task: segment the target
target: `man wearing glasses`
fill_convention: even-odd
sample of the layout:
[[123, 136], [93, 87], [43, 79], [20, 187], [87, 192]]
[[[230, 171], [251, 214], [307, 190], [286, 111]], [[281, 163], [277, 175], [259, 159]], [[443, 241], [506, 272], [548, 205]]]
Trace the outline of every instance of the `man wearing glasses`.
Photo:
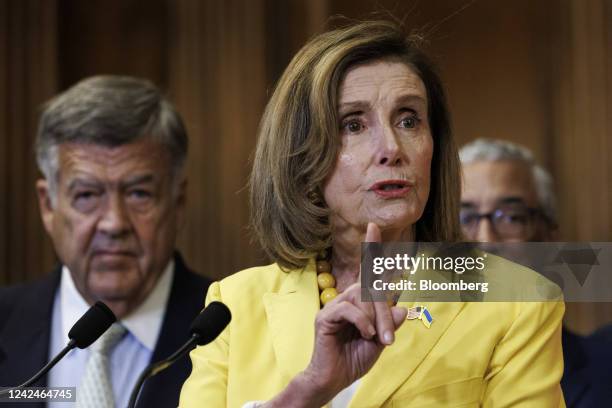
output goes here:
[[470, 240], [485, 242], [505, 242], [550, 241], [555, 239], [557, 231], [555, 201], [551, 178], [543, 168], [534, 162], [532, 154], [525, 148], [506, 141], [479, 139], [461, 148], [460, 155], [464, 175], [461, 203], [460, 219], [465, 237]]
[[[463, 174], [460, 220], [466, 240], [488, 243], [552, 241], [557, 239], [558, 228], [556, 214], [556, 203], [551, 176], [536, 163], [531, 152], [524, 147], [503, 140], [477, 139], [463, 147], [459, 152]], [[561, 383], [567, 407], [591, 407], [610, 406], [611, 398], [608, 381], [612, 345], [594, 336], [583, 338], [572, 333], [564, 328], [562, 336], [565, 370]]]

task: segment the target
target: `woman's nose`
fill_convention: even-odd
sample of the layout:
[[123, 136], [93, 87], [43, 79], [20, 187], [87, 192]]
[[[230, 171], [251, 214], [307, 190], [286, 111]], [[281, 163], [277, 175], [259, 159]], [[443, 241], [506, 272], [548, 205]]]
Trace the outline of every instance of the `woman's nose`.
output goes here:
[[380, 131], [379, 138], [379, 144], [377, 162], [379, 165], [392, 166], [402, 165], [405, 160], [400, 144], [392, 127], [388, 126], [384, 126]]

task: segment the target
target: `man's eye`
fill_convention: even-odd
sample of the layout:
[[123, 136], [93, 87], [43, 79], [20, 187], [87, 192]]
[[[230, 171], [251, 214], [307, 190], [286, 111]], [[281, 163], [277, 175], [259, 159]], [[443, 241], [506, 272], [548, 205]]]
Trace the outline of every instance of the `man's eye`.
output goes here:
[[147, 199], [151, 197], [152, 195], [149, 191], [145, 190], [133, 190], [129, 192], [129, 196], [132, 198], [139, 199]]
[[478, 214], [476, 213], [462, 213], [464, 212], [460, 213], [460, 223], [464, 225], [472, 224], [472, 223], [476, 222], [479, 218]]
[[505, 210], [504, 212], [500, 211], [497, 216], [500, 222], [510, 225], [523, 225], [529, 223], [529, 214], [520, 210], [516, 211], [512, 210]]
[[84, 213], [89, 212], [93, 210], [97, 207], [99, 200], [100, 194], [94, 191], [82, 191], [76, 193], [73, 198], [73, 207], [79, 211]]
[[526, 224], [528, 220], [528, 216], [523, 214], [507, 214], [505, 217], [506, 222], [513, 224]]
[[85, 191], [83, 192], [79, 192], [75, 194], [74, 199], [76, 201], [85, 201], [90, 200], [96, 197], [98, 195], [97, 194], [91, 191]]

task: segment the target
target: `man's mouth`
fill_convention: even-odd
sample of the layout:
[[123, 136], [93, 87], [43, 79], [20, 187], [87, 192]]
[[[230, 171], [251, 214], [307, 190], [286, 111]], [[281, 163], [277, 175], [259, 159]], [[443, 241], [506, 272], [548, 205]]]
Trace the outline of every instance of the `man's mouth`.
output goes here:
[[133, 251], [123, 250], [95, 250], [93, 253], [94, 256], [118, 256], [116, 257], [123, 256], [134, 256], [134, 252]]

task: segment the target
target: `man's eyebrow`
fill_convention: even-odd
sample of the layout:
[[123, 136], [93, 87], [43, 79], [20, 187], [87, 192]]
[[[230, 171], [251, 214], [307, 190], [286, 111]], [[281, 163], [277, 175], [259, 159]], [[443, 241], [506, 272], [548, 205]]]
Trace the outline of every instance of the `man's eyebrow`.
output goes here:
[[504, 197], [499, 200], [498, 199], [498, 204], [519, 204], [526, 205], [525, 200], [521, 197], [514, 196], [510, 196], [508, 197]]
[[140, 184], [153, 182], [155, 178], [153, 174], [146, 174], [142, 175], [139, 175], [131, 177], [121, 182], [122, 187], [128, 187]]
[[473, 202], [467, 201], [463, 201], [460, 203], [460, 207], [463, 208], [475, 208], [476, 206]]
[[71, 180], [68, 185], [68, 191], [71, 191], [78, 187], [100, 188], [101, 183], [95, 180], [86, 179], [77, 177]]

